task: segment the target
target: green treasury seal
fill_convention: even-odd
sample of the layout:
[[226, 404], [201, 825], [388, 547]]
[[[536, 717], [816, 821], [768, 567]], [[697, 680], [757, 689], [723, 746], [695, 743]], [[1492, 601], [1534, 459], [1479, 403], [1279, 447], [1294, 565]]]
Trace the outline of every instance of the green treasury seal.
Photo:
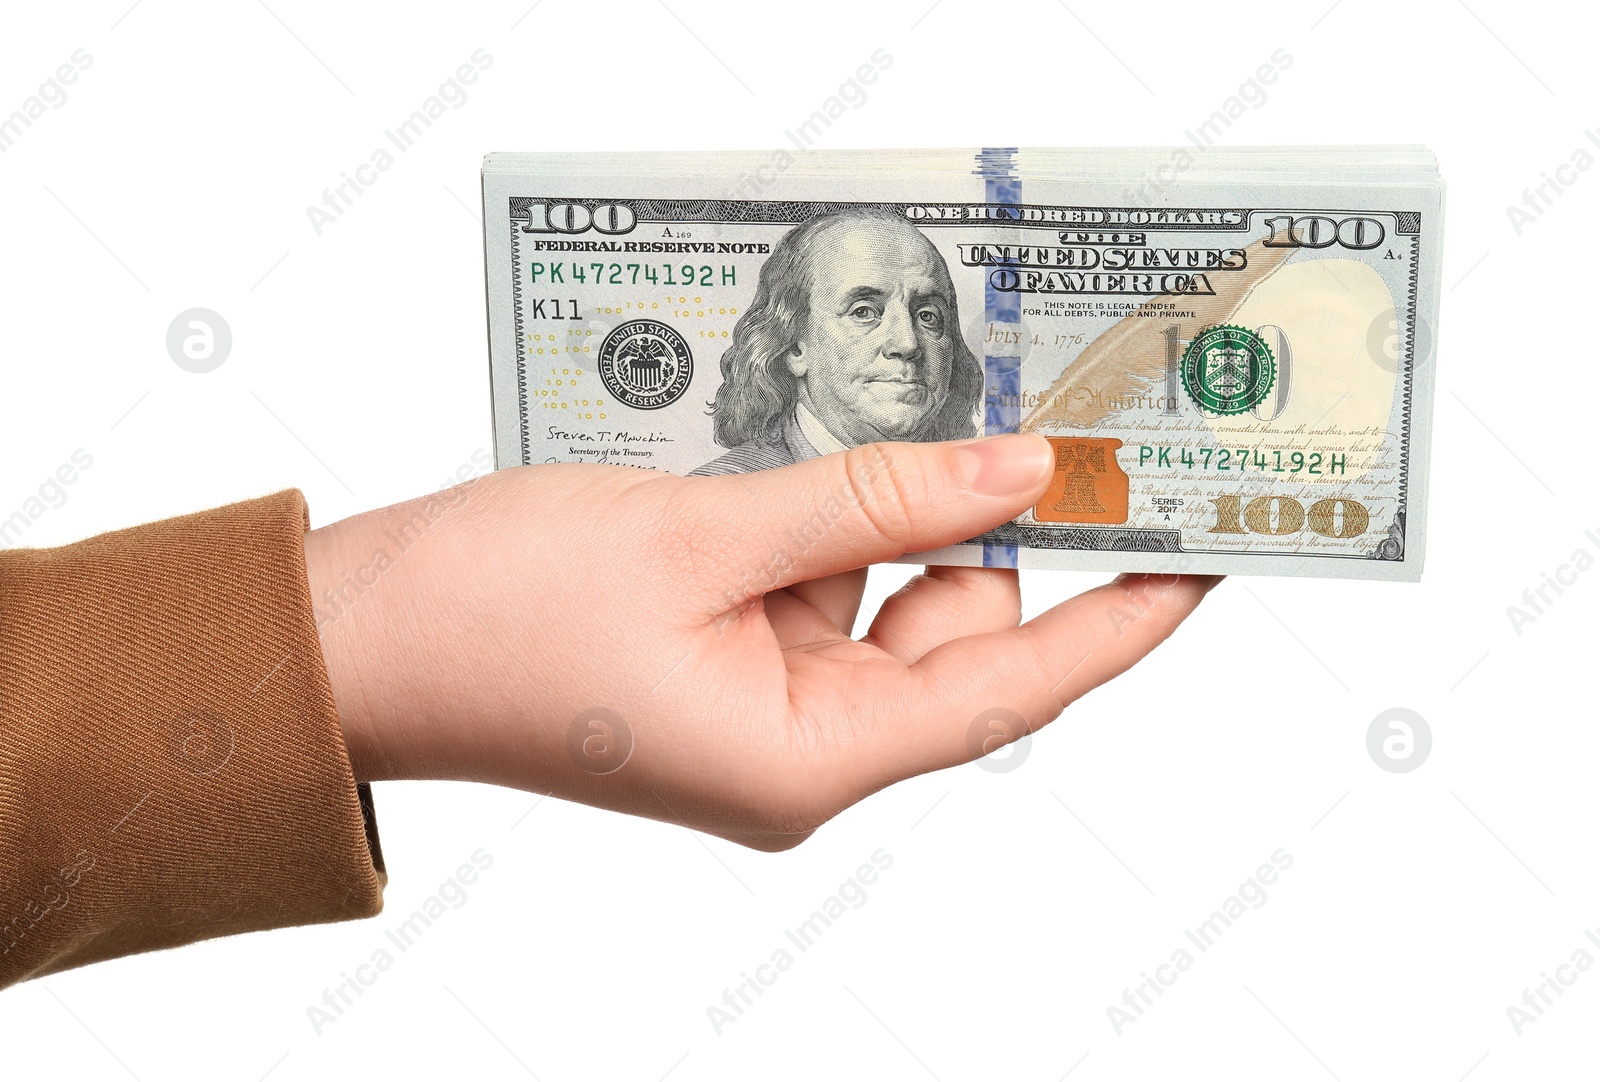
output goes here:
[[1275, 363], [1271, 350], [1257, 334], [1238, 325], [1218, 325], [1205, 330], [1192, 341], [1183, 357], [1181, 367], [1183, 384], [1188, 394], [1203, 410], [1222, 415], [1239, 414], [1251, 409], [1265, 399], [1275, 380]]

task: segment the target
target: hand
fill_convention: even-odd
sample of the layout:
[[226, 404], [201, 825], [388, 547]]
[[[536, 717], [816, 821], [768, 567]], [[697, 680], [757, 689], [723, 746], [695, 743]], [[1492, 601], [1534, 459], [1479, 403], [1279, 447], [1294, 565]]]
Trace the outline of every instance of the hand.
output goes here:
[[898, 780], [971, 760], [994, 747], [974, 747], [968, 734], [981, 711], [1007, 707], [1036, 731], [1082, 694], [1124, 671], [1166, 638], [1218, 580], [1214, 577], [1125, 575], [1022, 624], [1016, 571], [933, 566], [885, 602], [863, 640], [850, 638], [869, 564], [958, 542], [1015, 517], [1042, 494], [1051, 472], [1050, 445], [1038, 436], [1026, 435], [932, 444], [879, 443], [756, 474], [687, 478], [617, 466], [535, 465], [500, 471], [429, 497], [373, 511], [307, 534], [308, 573], [330, 679], [358, 779], [449, 778], [502, 784], [685, 825], [760, 849], [787, 849], [850, 804]]

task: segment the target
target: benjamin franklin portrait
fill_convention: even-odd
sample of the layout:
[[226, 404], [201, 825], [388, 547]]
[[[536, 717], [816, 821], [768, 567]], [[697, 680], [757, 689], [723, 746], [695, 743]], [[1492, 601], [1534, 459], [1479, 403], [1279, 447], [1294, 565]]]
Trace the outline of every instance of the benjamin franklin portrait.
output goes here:
[[946, 261], [917, 228], [885, 211], [843, 210], [815, 218], [786, 233], [763, 266], [753, 302], [739, 320], [721, 360], [722, 383], [711, 406], [716, 442], [728, 452], [692, 471], [692, 475], [740, 473], [780, 466], [875, 441], [936, 441], [976, 436], [975, 415], [982, 391], [983, 367], [961, 338], [956, 296]]

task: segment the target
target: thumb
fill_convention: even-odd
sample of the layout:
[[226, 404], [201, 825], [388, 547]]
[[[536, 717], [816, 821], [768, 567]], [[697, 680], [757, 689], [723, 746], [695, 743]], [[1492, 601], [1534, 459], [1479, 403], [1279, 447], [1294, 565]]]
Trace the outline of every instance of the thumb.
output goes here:
[[692, 514], [723, 532], [731, 565], [746, 570], [742, 589], [745, 599], [800, 582], [963, 541], [1010, 520], [1037, 501], [1049, 482], [1053, 464], [1052, 448], [1045, 438], [1031, 434], [1007, 434], [984, 438], [937, 443], [872, 443], [787, 466], [746, 474], [696, 478]]

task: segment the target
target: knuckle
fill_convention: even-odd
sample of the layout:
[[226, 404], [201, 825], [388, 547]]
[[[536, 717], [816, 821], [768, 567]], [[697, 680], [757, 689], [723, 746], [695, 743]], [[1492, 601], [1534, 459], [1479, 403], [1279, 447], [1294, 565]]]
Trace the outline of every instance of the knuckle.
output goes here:
[[851, 448], [845, 455], [846, 480], [840, 484], [841, 493], [858, 507], [868, 526], [882, 537], [898, 546], [908, 545], [914, 535], [916, 511], [927, 488], [919, 471], [896, 462], [889, 444], [873, 443]]
[[[1178, 588], [1184, 580], [1178, 574], [1151, 574], [1118, 576], [1111, 585], [1119, 592], [1125, 611], [1119, 610], [1119, 614], [1128, 622], [1154, 615], [1159, 620], [1165, 618], [1178, 603], [1179, 593]], [[1123, 629], [1119, 627], [1119, 636]]]
[[1017, 629], [1020, 639], [1027, 647], [1014, 661], [1016, 671], [1010, 674], [1018, 686], [1035, 690], [1044, 716], [1033, 719], [1038, 726], [1047, 723], [1065, 710], [1071, 700], [1063, 695], [1063, 686], [1070, 675], [1086, 661], [1087, 657], [1072, 659], [1064, 666], [1061, 658], [1047, 646], [1046, 640], [1033, 629], [1024, 626]]

